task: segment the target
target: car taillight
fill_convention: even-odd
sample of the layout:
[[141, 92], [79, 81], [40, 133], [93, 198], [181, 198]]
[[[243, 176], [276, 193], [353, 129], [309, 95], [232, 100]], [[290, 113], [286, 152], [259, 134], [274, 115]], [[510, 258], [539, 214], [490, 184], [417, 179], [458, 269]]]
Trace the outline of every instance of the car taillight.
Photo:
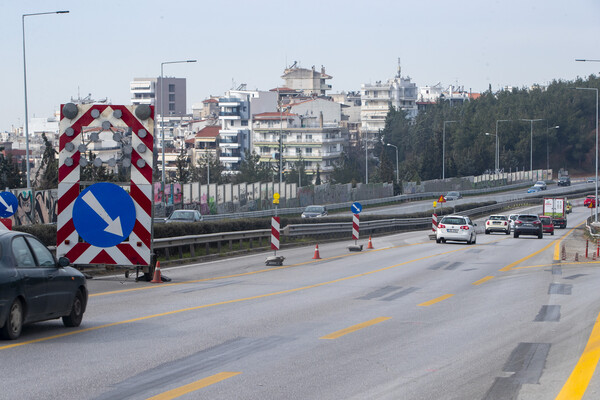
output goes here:
[[440, 224], [439, 223], [438, 228], [445, 228], [447, 227], [443, 224]]
[[534, 225], [538, 225], [542, 222], [538, 221], [534, 221], [533, 223]]
[[515, 224], [522, 224], [522, 221], [518, 220], [517, 221], [516, 219]]
[[505, 220], [504, 222], [504, 226], [506, 226], [508, 224]]
[[463, 230], [467, 230], [470, 228], [468, 226], [464, 225], [459, 228]]

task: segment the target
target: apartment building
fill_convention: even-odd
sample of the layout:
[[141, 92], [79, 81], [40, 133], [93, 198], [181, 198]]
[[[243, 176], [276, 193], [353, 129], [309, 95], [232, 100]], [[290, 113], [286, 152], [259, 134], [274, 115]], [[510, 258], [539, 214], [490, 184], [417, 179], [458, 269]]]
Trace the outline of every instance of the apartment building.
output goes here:
[[[273, 164], [273, 169], [277, 169], [279, 150], [281, 145], [284, 172], [289, 170], [302, 159], [306, 172], [314, 176], [319, 167], [322, 181], [328, 181], [333, 170], [336, 162], [340, 158], [345, 145], [347, 145], [347, 137], [343, 135], [339, 125], [340, 111], [340, 104], [330, 101], [325, 105], [322, 98], [295, 104], [288, 107], [295, 111], [270, 112], [259, 114], [253, 116], [253, 138], [255, 151], [260, 155], [260, 162]], [[325, 122], [333, 116], [338, 122]]]
[[155, 114], [158, 115], [164, 114], [164, 116], [181, 116], [186, 115], [186, 78], [162, 77], [156, 78], [136, 78], [130, 83], [131, 105], [147, 104], [155, 106]]
[[294, 64], [284, 70], [284, 74], [280, 77], [285, 80], [285, 87], [294, 90], [300, 90], [305, 95], [311, 96], [315, 95], [319, 96], [323, 96], [327, 95], [327, 91], [331, 89], [331, 85], [326, 83], [329, 80], [333, 77], [325, 73], [325, 69], [322, 65], [320, 72], [315, 70], [315, 65], [310, 69], [302, 68], [298, 67], [296, 61]]
[[386, 82], [378, 81], [373, 84], [361, 84], [361, 124], [362, 140], [366, 140], [371, 141], [376, 138], [377, 133], [385, 128], [385, 121], [390, 105], [398, 110], [405, 110], [410, 118], [415, 118], [418, 111], [416, 103], [418, 92], [416, 84], [411, 82], [410, 77], [403, 78], [401, 75], [401, 70], [399, 65], [397, 74], [394, 78], [390, 79]]
[[240, 89], [226, 92], [225, 96], [218, 99], [220, 129], [218, 145], [220, 161], [224, 168], [225, 173], [232, 174], [239, 172], [240, 164], [244, 158], [246, 150], [252, 150], [251, 117], [253, 113], [259, 114], [268, 111], [275, 111], [277, 108], [277, 93], [266, 91], [253, 91], [245, 90], [245, 85], [241, 85]]

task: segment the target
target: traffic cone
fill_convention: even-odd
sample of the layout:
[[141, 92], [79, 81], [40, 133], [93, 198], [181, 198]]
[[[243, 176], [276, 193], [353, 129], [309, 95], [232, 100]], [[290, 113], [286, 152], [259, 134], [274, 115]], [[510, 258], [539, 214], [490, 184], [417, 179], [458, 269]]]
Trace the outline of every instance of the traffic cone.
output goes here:
[[373, 244], [372, 246], [371, 236], [369, 236], [369, 239], [367, 249], [374, 249]]
[[162, 280], [160, 268], [160, 263], [161, 262], [157, 261], [155, 269], [153, 278], [151, 281], [151, 283], [162, 283]]
[[319, 251], [318, 244], [316, 244], [315, 250], [314, 254], [313, 259], [321, 259]]

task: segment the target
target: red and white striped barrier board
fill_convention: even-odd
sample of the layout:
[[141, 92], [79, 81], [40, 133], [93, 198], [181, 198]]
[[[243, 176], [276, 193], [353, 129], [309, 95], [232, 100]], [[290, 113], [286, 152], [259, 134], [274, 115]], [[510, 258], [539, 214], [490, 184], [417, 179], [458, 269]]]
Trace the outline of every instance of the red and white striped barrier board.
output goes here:
[[352, 239], [354, 240], [358, 240], [359, 238], [359, 214], [353, 214], [353, 218], [352, 235]]
[[437, 216], [435, 213], [433, 214], [432, 215], [432, 230], [434, 233], [437, 232], [438, 221]]
[[[59, 171], [57, 233], [57, 256], [66, 256], [74, 264], [149, 265], [151, 261], [152, 245], [151, 233], [153, 188], [152, 183], [154, 132], [154, 107], [146, 105], [134, 106], [95, 104], [77, 105], [70, 103], [61, 105], [59, 151]], [[91, 139], [84, 137], [84, 129], [94, 130], [102, 135], [108, 135], [112, 140], [120, 132], [126, 132], [128, 146], [123, 145], [123, 152], [130, 154], [131, 174], [129, 186], [124, 188], [132, 198], [135, 209], [135, 224], [129, 236], [119, 243], [111, 247], [97, 247], [89, 243], [81, 241], [73, 221], [74, 204], [83, 188], [80, 187], [81, 167], [92, 161], [86, 158]]]
[[274, 250], [279, 250], [280, 244], [280, 217], [272, 217], [271, 236], [271, 249]]
[[12, 220], [8, 218], [0, 218], [0, 230], [12, 230]]

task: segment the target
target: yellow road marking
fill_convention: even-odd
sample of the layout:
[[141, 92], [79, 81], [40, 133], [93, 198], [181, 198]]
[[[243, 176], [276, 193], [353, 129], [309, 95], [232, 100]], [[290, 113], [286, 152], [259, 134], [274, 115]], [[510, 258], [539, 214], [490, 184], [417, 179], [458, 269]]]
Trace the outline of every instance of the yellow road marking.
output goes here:
[[568, 236], [578, 227], [585, 223], [585, 221], [584, 221], [572, 228], [564, 235], [558, 240], [555, 246], [553, 260], [557, 261], [561, 259], [560, 250], [560, 245], [563, 239], [564, 239]]
[[586, 390], [593, 375], [600, 358], [600, 314], [596, 321], [586, 346], [579, 360], [567, 381], [556, 398], [556, 400], [577, 400], [582, 398]]
[[[319, 260], [310, 260], [305, 262], [270, 268], [266, 268], [260, 270], [229, 275], [210, 278], [206, 278], [172, 283], [165, 283], [158, 285], [152, 285], [136, 288], [125, 289], [113, 291], [102, 292], [88, 295], [89, 297], [93, 297], [124, 293], [145, 290], [154, 289], [164, 287], [194, 283], [204, 282], [222, 279], [227, 279], [244, 276], [273, 271], [310, 264], [320, 262], [341, 258], [361, 255], [361, 253], [350, 253], [321, 259]], [[413, 243], [415, 244], [410, 244], [370, 250], [364, 253], [387, 250], [392, 249], [417, 245], [422, 243]]]
[[525, 261], [537, 255], [546, 250], [554, 244], [554, 242], [551, 242], [545, 246], [541, 249], [533, 253], [529, 254], [529, 255], [514, 262], [506, 266], [499, 270], [499, 271], [504, 272], [510, 271], [512, 269], [517, 265], [524, 261]]
[[488, 281], [494, 278], [494, 276], [487, 276], [477, 281], [472, 283], [474, 285], [479, 285]]
[[242, 372], [222, 372], [206, 378], [205, 378], [184, 386], [170, 390], [168, 391], [152, 397], [146, 400], [171, 400], [179, 397], [183, 395], [203, 388], [240, 374]]
[[420, 306], [429, 306], [442, 301], [451, 297], [455, 295], [453, 294], [447, 294], [442, 296], [441, 296], [432, 300], [419, 304], [417, 305]]
[[336, 339], [340, 337], [356, 331], [379, 323], [388, 320], [392, 317], [380, 317], [358, 324], [357, 324], [322, 337], [319, 339]]

